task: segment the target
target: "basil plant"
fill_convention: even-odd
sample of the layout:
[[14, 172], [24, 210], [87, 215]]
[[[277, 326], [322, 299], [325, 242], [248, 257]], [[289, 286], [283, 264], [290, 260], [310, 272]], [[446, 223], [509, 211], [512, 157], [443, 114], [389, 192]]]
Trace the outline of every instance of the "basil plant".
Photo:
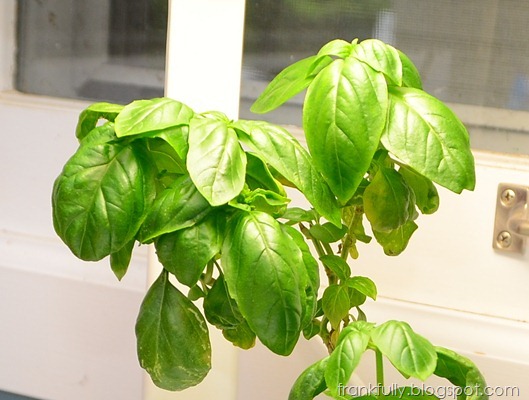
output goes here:
[[[310, 400], [322, 392], [335, 399], [355, 398], [343, 391], [365, 352], [375, 354], [377, 383], [384, 384], [383, 358], [403, 375], [424, 380], [436, 374], [463, 390], [460, 399], [486, 400], [484, 379], [473, 362], [445, 348], [435, 346], [414, 331], [406, 322], [392, 320], [378, 325], [368, 321], [362, 307], [367, 298], [375, 300], [378, 292], [371, 278], [353, 275], [349, 261], [358, 258], [358, 243], [377, 242], [390, 257], [402, 253], [416, 229], [418, 215], [435, 213], [440, 203], [435, 183], [457, 193], [475, 188], [475, 174], [468, 134], [463, 124], [444, 103], [422, 90], [420, 74], [407, 55], [378, 40], [330, 41], [316, 54], [288, 66], [271, 82], [252, 107], [254, 113], [266, 113], [306, 89], [302, 120], [307, 147], [302, 146], [285, 128], [261, 120], [231, 120], [219, 111], [198, 113], [180, 101], [167, 98], [134, 101], [126, 106], [96, 102], [81, 113], [76, 131], [79, 146], [54, 183], [52, 200], [54, 229], [78, 258], [92, 262], [109, 256], [110, 267], [119, 280], [126, 274], [135, 244], [153, 244], [163, 271], [147, 292], [136, 322], [138, 360], [157, 386], [175, 392], [200, 383], [211, 368], [211, 349], [208, 330], [220, 329], [225, 339], [244, 350], [253, 347], [257, 339], [275, 354], [288, 356], [301, 338], [319, 337], [330, 354], [307, 368], [294, 383], [288, 399]], [[356, 399], [438, 398], [433, 395], [402, 386], [389, 393], [373, 393]], [[310, 202], [310, 208], [290, 206], [291, 191], [298, 191]]]

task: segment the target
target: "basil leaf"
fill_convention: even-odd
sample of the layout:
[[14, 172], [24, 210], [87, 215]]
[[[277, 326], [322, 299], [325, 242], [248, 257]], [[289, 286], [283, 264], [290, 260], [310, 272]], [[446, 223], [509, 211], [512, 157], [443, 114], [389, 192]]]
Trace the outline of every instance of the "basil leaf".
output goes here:
[[467, 358], [454, 352], [454, 351], [440, 347], [435, 348], [438, 359], [434, 375], [448, 379], [451, 383], [461, 388], [466, 396], [464, 398], [467, 400], [488, 400], [485, 390], [487, 385], [477, 366], [473, 362]]
[[396, 369], [405, 375], [414, 377], [424, 381], [433, 374], [436, 368], [437, 360], [437, 355], [434, 346], [427, 340], [413, 331], [407, 323], [399, 321], [388, 321], [373, 329], [371, 333], [371, 339], [384, 356], [386, 356]]
[[189, 149], [186, 163], [190, 176], [198, 190], [211, 205], [216, 206], [222, 205], [233, 199], [242, 191], [245, 182], [246, 162], [246, 155], [240, 145], [235, 131], [227, 126], [225, 122], [211, 119], [195, 118], [190, 121], [189, 132]]
[[411, 88], [422, 89], [422, 83], [420, 75], [416, 67], [408, 56], [399, 50], [397, 50], [400, 59], [402, 64], [402, 86], [410, 87]]
[[306, 197], [320, 214], [337, 226], [341, 226], [339, 209], [336, 200], [328, 186], [314, 166], [310, 155], [293, 136], [281, 127], [262, 121], [238, 121], [234, 125], [242, 142], [249, 147], [263, 160], [296, 186]]
[[344, 60], [336, 60], [318, 74], [308, 89], [303, 111], [303, 125], [308, 145], [316, 167], [321, 173], [338, 199], [345, 203], [352, 197], [369, 167], [376, 150], [384, 127], [387, 111], [387, 86], [383, 74], [375, 71], [369, 66], [355, 58], [348, 58]]
[[351, 324], [344, 328], [340, 334], [336, 347], [330, 355], [325, 371], [325, 380], [331, 394], [335, 396], [339, 394], [339, 388], [346, 386], [349, 380], [360, 361], [361, 357], [367, 349], [370, 337], [368, 332], [372, 329], [372, 325], [364, 322], [357, 322]]
[[297, 378], [289, 393], [288, 400], [305, 400], [312, 399], [324, 391], [327, 387], [324, 374], [328, 363], [329, 357], [326, 357], [313, 364], [303, 371], [301, 375]]
[[349, 264], [345, 260], [339, 256], [335, 255], [324, 255], [320, 257], [320, 259], [324, 265], [337, 275], [340, 280], [345, 280], [351, 276], [351, 270]]
[[287, 67], [278, 74], [268, 85], [251, 107], [251, 111], [255, 113], [262, 114], [266, 113], [275, 109], [299, 93], [306, 89], [318, 71], [313, 70], [316, 61], [319, 65], [319, 70], [332, 61], [330, 57], [309, 56], [311, 57], [300, 60]]
[[189, 227], [203, 219], [213, 209], [210, 205], [198, 191], [191, 180], [188, 176], [181, 176], [169, 187], [161, 192], [157, 197], [147, 215], [139, 233], [140, 233], [140, 242], [145, 243], [163, 234], [172, 232]]
[[83, 140], [87, 134], [96, 128], [98, 121], [102, 118], [107, 120], [113, 122], [118, 114], [122, 111], [123, 107], [122, 105], [114, 104], [103, 102], [99, 102], [91, 105], [80, 113], [75, 134], [79, 141]]
[[389, 256], [396, 256], [402, 253], [406, 248], [411, 237], [418, 227], [416, 223], [412, 221], [408, 221], [396, 229], [387, 232], [381, 231], [373, 231], [375, 237], [377, 241], [383, 248], [385, 254]]
[[175, 275], [178, 281], [190, 287], [196, 284], [207, 263], [221, 250], [223, 234], [224, 234], [225, 214], [218, 212], [213, 212], [207, 216], [200, 222], [190, 227], [162, 235], [155, 242], [156, 251], [159, 260], [166, 270]]
[[147, 100], [136, 100], [124, 107], [115, 120], [116, 128], [116, 133], [118, 137], [132, 136], [160, 130], [167, 128], [188, 124], [194, 113], [188, 106], [178, 101], [167, 98], [156, 98]]
[[166, 272], [162, 272], [160, 276], [153, 284], [147, 293], [142, 303], [136, 324], [137, 350], [140, 364], [149, 374], [155, 385], [166, 390], [182, 390], [200, 383], [211, 369], [211, 349], [206, 322], [198, 309], [192, 302], [170, 283]]
[[402, 83], [402, 63], [397, 50], [393, 47], [377, 39], [369, 39], [361, 42], [352, 48], [351, 57], [354, 57], [368, 65], [376, 71], [381, 72], [394, 84], [400, 86]]
[[82, 145], [68, 162], [54, 184], [52, 199], [54, 228], [56, 232], [78, 258], [88, 261], [99, 260], [110, 254], [120, 250], [135, 237], [151, 203], [153, 193], [149, 184], [147, 184], [148, 167], [143, 163], [137, 148], [127, 147], [114, 143]]
[[286, 192], [280, 182], [275, 179], [271, 173], [267, 165], [258, 157], [251, 153], [247, 153], [246, 182], [251, 189], [254, 190], [260, 188], [268, 189], [282, 196], [286, 196]]
[[121, 249], [116, 252], [110, 253], [110, 264], [111, 268], [117, 279], [121, 281], [128, 269], [130, 262], [135, 242], [134, 238]]
[[475, 183], [474, 160], [470, 148], [468, 132], [462, 123], [448, 107], [435, 98], [417, 89], [391, 87], [388, 122], [381, 140], [384, 147], [405, 163], [422, 175], [454, 192], [459, 193], [464, 189], [473, 190]]
[[357, 290], [364, 295], [369, 297], [374, 300], [376, 300], [377, 294], [377, 289], [375, 283], [370, 279], [366, 277], [360, 276], [355, 276], [353, 277], [349, 277], [346, 282], [346, 285]]
[[333, 284], [325, 288], [322, 298], [322, 308], [325, 315], [329, 320], [333, 328], [337, 328], [342, 320], [349, 314], [350, 306], [349, 289], [344, 286]]
[[348, 57], [353, 49], [354, 45], [344, 40], [340, 39], [336, 39], [326, 44], [319, 50], [318, 55], [319, 56], [327, 55], [332, 56], [336, 56], [342, 58]]
[[117, 136], [115, 134], [114, 123], [108, 122], [103, 125], [93, 128], [90, 132], [83, 136], [83, 137], [80, 141], [81, 146], [102, 144], [110, 142], [116, 140]]
[[230, 293], [236, 301], [243, 316], [262, 343], [275, 353], [286, 356], [291, 353], [300, 335], [303, 311], [306, 303], [305, 289], [308, 283], [307, 272], [299, 267], [303, 264], [301, 252], [291, 237], [284, 233], [279, 223], [267, 213], [257, 212], [240, 212], [228, 222], [228, 232], [225, 238], [221, 258], [226, 282]]
[[240, 324], [232, 328], [227, 328], [222, 330], [223, 335], [225, 339], [232, 343], [233, 345], [245, 350], [247, 350], [255, 346], [256, 335], [251, 329], [245, 319]]
[[383, 231], [385, 232], [395, 230], [407, 222], [410, 218], [410, 203], [412, 200], [412, 192], [400, 174], [392, 168], [380, 167], [370, 184], [366, 188], [364, 194], [364, 208], [365, 214], [371, 225], [374, 231]]
[[439, 198], [437, 190], [431, 180], [419, 174], [410, 168], [402, 165], [398, 172], [404, 179], [408, 185], [414, 192], [416, 200], [416, 205], [423, 214], [432, 214], [437, 211], [439, 204]]
[[317, 224], [312, 226], [309, 230], [310, 234], [315, 238], [325, 243], [333, 243], [338, 241], [344, 237], [347, 232], [347, 227], [343, 225], [339, 228], [334, 225], [330, 223], [326, 223], [322, 224]]

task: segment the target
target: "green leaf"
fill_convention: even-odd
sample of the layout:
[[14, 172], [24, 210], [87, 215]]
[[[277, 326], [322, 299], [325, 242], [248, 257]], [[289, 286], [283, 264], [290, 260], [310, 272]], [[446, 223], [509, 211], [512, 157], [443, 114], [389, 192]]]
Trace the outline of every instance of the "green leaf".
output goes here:
[[487, 385], [481, 373], [475, 364], [467, 358], [454, 352], [454, 351], [440, 347], [435, 348], [438, 359], [434, 375], [448, 379], [451, 383], [462, 389], [463, 395], [460, 397], [465, 400], [489, 400], [485, 392]]
[[240, 324], [244, 320], [234, 299], [230, 296], [223, 276], [221, 275], [216, 280], [207, 294], [204, 301], [204, 310], [207, 321], [218, 328], [223, 329], [233, 328]]
[[154, 191], [149, 183], [149, 166], [145, 164], [139, 151], [135, 148], [127, 147], [114, 143], [82, 145], [64, 167], [62, 172], [54, 184], [52, 199], [54, 229], [77, 257], [87, 261], [93, 261], [101, 259], [120, 250], [135, 237], [138, 230], [152, 201]]
[[280, 224], [271, 216], [262, 212], [239, 212], [228, 224], [228, 232], [225, 238], [221, 259], [229, 292], [236, 301], [243, 316], [262, 343], [275, 353], [286, 356], [291, 353], [299, 337], [306, 301], [305, 289], [308, 283], [307, 271], [300, 267], [303, 263], [302, 254], [293, 239], [283, 231]]
[[103, 125], [98, 126], [93, 129], [80, 140], [80, 145], [83, 146], [90, 145], [94, 146], [100, 144], [104, 144], [116, 140], [117, 136], [115, 135], [114, 124], [110, 122], [108, 122]]
[[340, 280], [345, 280], [351, 276], [351, 270], [349, 264], [345, 260], [339, 256], [335, 255], [324, 255], [320, 257], [320, 259], [324, 265], [337, 275]]
[[398, 171], [415, 194], [416, 204], [420, 211], [424, 214], [432, 214], [438, 210], [439, 204], [439, 198], [437, 190], [431, 180], [419, 174], [410, 168], [403, 165]]
[[351, 324], [344, 328], [339, 337], [336, 347], [330, 355], [325, 372], [325, 380], [331, 394], [335, 395], [341, 394], [339, 388], [346, 386], [348, 382], [366, 350], [369, 342], [369, 332], [372, 328], [371, 324], [363, 322], [357, 322]]
[[334, 225], [330, 223], [326, 223], [322, 224], [317, 224], [312, 226], [309, 230], [310, 234], [315, 238], [320, 241], [324, 243], [333, 243], [338, 241], [344, 237], [347, 232], [347, 227], [343, 226], [343, 225], [339, 228]]
[[310, 366], [302, 372], [302, 373], [296, 380], [290, 391], [288, 400], [308, 400], [312, 399], [322, 392], [327, 388], [324, 375], [328, 363], [329, 357], [325, 357]]
[[377, 241], [383, 248], [385, 254], [389, 256], [396, 256], [402, 253], [406, 248], [411, 237], [418, 227], [416, 223], [412, 221], [408, 221], [396, 229], [387, 232], [379, 231], [373, 231], [375, 237]]
[[194, 225], [184, 229], [162, 235], [155, 242], [156, 250], [158, 258], [164, 268], [176, 276], [178, 281], [190, 287], [195, 285], [206, 265], [216, 254], [220, 253], [222, 245], [226, 215], [220, 212], [212, 212], [201, 221]]
[[371, 339], [378, 349], [386, 356], [396, 369], [405, 375], [414, 377], [424, 381], [434, 373], [437, 362], [437, 356], [434, 346], [427, 340], [413, 331], [407, 323], [399, 321], [388, 321], [373, 329], [371, 333]]
[[161, 235], [189, 227], [203, 219], [213, 209], [208, 202], [198, 191], [191, 180], [188, 176], [181, 176], [169, 187], [160, 193], [155, 200], [140, 230], [140, 240], [144, 244]]
[[422, 89], [422, 83], [420, 75], [416, 67], [409, 57], [401, 51], [397, 49], [402, 65], [402, 86], [410, 87], [411, 88]]
[[374, 231], [391, 231], [398, 228], [407, 222], [410, 218], [410, 203], [413, 194], [402, 177], [393, 169], [384, 167], [380, 167], [370, 184], [366, 188], [364, 194], [364, 208], [365, 214], [371, 225]]
[[136, 100], [124, 107], [115, 120], [116, 128], [116, 133], [118, 137], [132, 136], [157, 131], [176, 126], [188, 124], [194, 113], [188, 106], [178, 101], [167, 98], [156, 98], [148, 100]]
[[[300, 60], [282, 70], [269, 84], [257, 99], [250, 109], [253, 113], [263, 114], [275, 109], [305, 89], [313, 79], [316, 73], [333, 60], [329, 57], [312, 56], [307, 58]], [[314, 63], [318, 64], [318, 68], [314, 70]]]
[[469, 137], [465, 127], [450, 109], [439, 100], [417, 89], [390, 87], [390, 101], [388, 122], [381, 140], [384, 147], [401, 160], [422, 175], [454, 192], [459, 193], [464, 189], [473, 190], [475, 183], [474, 158], [470, 150]]
[[246, 171], [246, 182], [251, 189], [254, 190], [260, 188], [270, 190], [282, 196], [286, 196], [286, 193], [281, 183], [274, 178], [267, 165], [257, 156], [251, 153], [246, 153], [247, 160]]
[[155, 385], [166, 390], [182, 390], [200, 383], [207, 374], [211, 367], [211, 349], [206, 322], [197, 307], [170, 283], [166, 272], [162, 272], [160, 276], [149, 289], [141, 306], [136, 324], [137, 348], [140, 364], [149, 374]]
[[225, 204], [237, 196], [242, 191], [245, 182], [246, 162], [246, 155], [240, 145], [235, 131], [227, 126], [224, 121], [202, 118], [193, 118], [189, 127], [189, 149], [186, 163], [190, 176], [198, 190], [211, 205], [216, 206]]
[[93, 130], [97, 125], [100, 118], [105, 119], [111, 122], [115, 120], [116, 116], [120, 113], [123, 108], [123, 105], [113, 104], [104, 102], [100, 102], [91, 105], [80, 113], [76, 130], [76, 136], [79, 141], [83, 140], [87, 134]]
[[367, 39], [354, 46], [350, 56], [354, 57], [368, 65], [376, 71], [381, 72], [391, 80], [396, 85], [400, 86], [402, 83], [402, 78], [403, 72], [402, 63], [397, 50], [393, 47], [377, 39]]
[[341, 226], [339, 209], [336, 200], [328, 186], [314, 166], [310, 155], [290, 133], [281, 127], [262, 121], [237, 121], [234, 126], [238, 131], [240, 140], [249, 147], [263, 160], [296, 186], [305, 196], [319, 213], [336, 226]]
[[233, 345], [245, 350], [247, 350], [255, 346], [256, 335], [251, 329], [245, 319], [240, 324], [232, 328], [227, 328], [222, 331], [224, 338], [233, 344]]
[[180, 126], [166, 128], [160, 131], [156, 132], [155, 136], [160, 138], [167, 142], [184, 162], [186, 160], [189, 147], [188, 141], [189, 131], [189, 125], [182, 125]]
[[311, 222], [317, 220], [317, 214], [312, 210], [305, 210], [301, 208], [297, 207], [290, 207], [292, 208], [287, 208], [285, 212], [282, 216], [282, 218], [288, 220], [292, 224], [303, 222]]
[[344, 319], [349, 314], [350, 306], [349, 289], [344, 286], [334, 284], [327, 287], [324, 292], [322, 298], [322, 308], [326, 317], [328, 318], [331, 323], [332, 327], [336, 329], [339, 325], [342, 319]]
[[130, 262], [135, 242], [134, 238], [121, 249], [116, 252], [110, 253], [110, 265], [113, 272], [119, 281], [124, 277], [128, 269]]
[[318, 52], [318, 56], [322, 56], [326, 55], [331, 56], [336, 56], [342, 58], [348, 57], [353, 49], [353, 44], [341, 39], [336, 39], [324, 45]]
[[352, 197], [369, 167], [374, 154], [378, 147], [385, 123], [388, 103], [387, 85], [383, 74], [375, 71], [369, 66], [355, 58], [349, 58], [345, 60], [338, 59], [320, 72], [308, 88], [303, 110], [303, 124], [308, 146], [314, 160], [316, 168], [320, 171], [339, 200], [345, 203]]
[[369, 297], [374, 300], [376, 300], [377, 294], [377, 289], [375, 283], [369, 278], [361, 276], [356, 276], [347, 278], [346, 285], [357, 290], [364, 295]]

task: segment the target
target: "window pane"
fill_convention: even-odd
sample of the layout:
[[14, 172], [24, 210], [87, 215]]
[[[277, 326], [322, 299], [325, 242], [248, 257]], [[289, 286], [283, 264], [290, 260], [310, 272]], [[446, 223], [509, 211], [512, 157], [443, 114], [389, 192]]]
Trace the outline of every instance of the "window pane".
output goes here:
[[[345, 0], [313, 0], [300, 2], [295, 0], [247, 1], [246, 29], [242, 93], [241, 115], [247, 118], [267, 118], [271, 121], [301, 125], [300, 98], [290, 102], [285, 109], [263, 116], [251, 115], [248, 107], [270, 79], [286, 65], [318, 51], [322, 44], [336, 38], [349, 39], [375, 37], [394, 45], [408, 54], [421, 72], [425, 89], [444, 101], [472, 106], [468, 110], [487, 108], [489, 116], [497, 110], [514, 110], [529, 111], [529, 44], [525, 34], [529, 13], [529, 3], [504, 0], [374, 0], [355, 1]], [[505, 119], [496, 121], [498, 125], [476, 121], [475, 116], [462, 116], [471, 132], [474, 147], [499, 150], [498, 143], [505, 142], [497, 132], [529, 139], [529, 113], [525, 124], [514, 126], [504, 126]], [[527, 147], [510, 142], [503, 147], [511, 151], [527, 152]]]
[[53, 0], [44, 1], [26, 0], [19, 2], [18, 23], [18, 68], [16, 80], [17, 89], [23, 92], [69, 98], [126, 102], [139, 98], [163, 96], [168, 0], [93, 0], [89, 1]]

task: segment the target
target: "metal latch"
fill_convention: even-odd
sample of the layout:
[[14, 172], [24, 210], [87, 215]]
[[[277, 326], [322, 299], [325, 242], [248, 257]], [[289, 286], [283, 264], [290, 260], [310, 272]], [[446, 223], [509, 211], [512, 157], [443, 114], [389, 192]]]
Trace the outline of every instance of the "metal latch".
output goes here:
[[529, 207], [528, 203], [529, 195], [529, 187], [514, 184], [500, 183], [498, 189], [494, 230], [493, 247], [504, 252], [519, 253], [523, 253], [525, 242], [525, 238], [529, 236]]

